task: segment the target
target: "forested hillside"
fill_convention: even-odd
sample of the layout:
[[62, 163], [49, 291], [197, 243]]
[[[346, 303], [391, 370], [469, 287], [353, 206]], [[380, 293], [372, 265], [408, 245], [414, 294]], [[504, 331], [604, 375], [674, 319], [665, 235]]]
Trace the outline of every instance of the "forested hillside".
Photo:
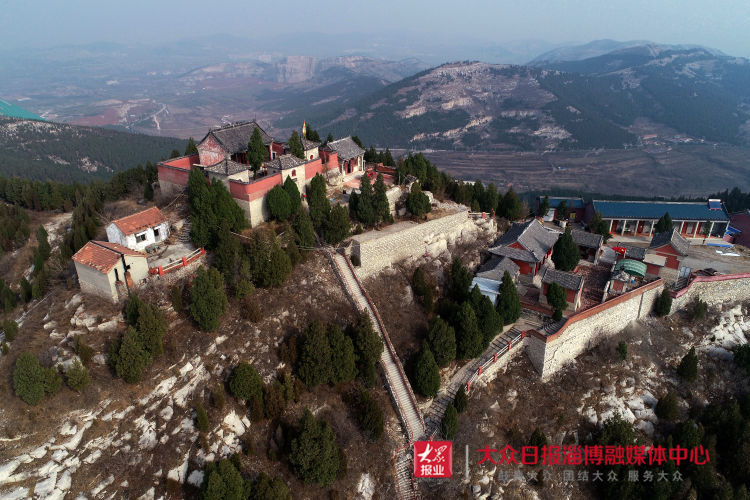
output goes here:
[[17, 119], [0, 116], [0, 175], [8, 177], [16, 176], [34, 180], [51, 180], [62, 182], [85, 181], [95, 179], [106, 180], [117, 172], [134, 167], [136, 164], [169, 156], [170, 151], [176, 150], [183, 153], [187, 141], [175, 138], [147, 136], [99, 128], [75, 126], [57, 123]]

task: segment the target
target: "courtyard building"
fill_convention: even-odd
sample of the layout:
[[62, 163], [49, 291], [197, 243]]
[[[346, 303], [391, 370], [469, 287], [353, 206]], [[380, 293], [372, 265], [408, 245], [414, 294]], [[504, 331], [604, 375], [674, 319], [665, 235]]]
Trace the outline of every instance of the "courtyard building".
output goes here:
[[568, 308], [577, 311], [581, 304], [581, 297], [583, 290], [584, 279], [581, 275], [558, 270], [546, 265], [544, 269], [541, 281], [542, 283], [542, 288], [540, 296], [540, 302], [547, 305], [547, 294], [550, 284], [556, 283], [562, 287], [566, 293], [566, 300], [568, 304]]
[[523, 276], [535, 277], [544, 263], [551, 257], [552, 249], [560, 234], [544, 227], [540, 221], [535, 219], [522, 223], [514, 223], [508, 231], [498, 238], [489, 250], [491, 254], [501, 257], [508, 257], [519, 269], [519, 274]]
[[676, 230], [683, 236], [687, 238], [703, 238], [706, 226], [713, 238], [724, 238], [729, 221], [729, 216], [721, 200], [710, 199], [705, 202], [671, 202], [594, 200], [586, 208], [586, 222], [591, 221], [595, 213], [599, 213], [608, 226], [610, 235], [650, 237], [654, 235], [654, 227], [661, 217], [668, 213]]

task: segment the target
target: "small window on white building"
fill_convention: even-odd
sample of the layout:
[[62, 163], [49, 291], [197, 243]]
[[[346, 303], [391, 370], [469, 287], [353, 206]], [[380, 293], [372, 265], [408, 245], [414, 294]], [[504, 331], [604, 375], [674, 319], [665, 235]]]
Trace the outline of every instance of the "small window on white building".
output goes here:
[[154, 228], [153, 230], [155, 240], [156, 239], [158, 239], [159, 235], [159, 228]]
[[136, 242], [138, 243], [142, 242], [146, 240], [146, 233], [143, 233], [139, 235], [136, 235]]
[[296, 170], [292, 170], [291, 175], [291, 177], [296, 177]]

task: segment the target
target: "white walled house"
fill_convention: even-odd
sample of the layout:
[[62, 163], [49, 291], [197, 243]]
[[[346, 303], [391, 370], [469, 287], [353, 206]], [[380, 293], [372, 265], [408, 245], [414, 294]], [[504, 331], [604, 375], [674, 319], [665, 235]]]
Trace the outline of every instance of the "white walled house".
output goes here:
[[99, 296], [116, 302], [127, 295], [128, 290], [135, 287], [148, 277], [148, 266], [145, 254], [128, 248], [116, 243], [97, 241], [89, 241], [71, 258], [74, 262], [80, 286], [83, 292]]
[[107, 238], [109, 242], [116, 243], [131, 249], [140, 251], [150, 246], [165, 240], [169, 235], [169, 223], [167, 219], [157, 207], [153, 207], [148, 209], [114, 221], [106, 227]]

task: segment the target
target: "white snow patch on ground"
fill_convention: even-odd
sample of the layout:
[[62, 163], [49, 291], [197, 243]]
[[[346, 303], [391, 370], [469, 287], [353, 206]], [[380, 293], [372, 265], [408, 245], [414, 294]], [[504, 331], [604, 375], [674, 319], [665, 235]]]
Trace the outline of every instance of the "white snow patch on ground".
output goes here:
[[1, 492], [0, 493], [0, 498], [7, 500], [14, 500], [28, 498], [28, 488], [18, 487], [17, 489]]
[[173, 394], [173, 398], [176, 405], [185, 408], [187, 404], [188, 397], [194, 392], [197, 387], [207, 380], [210, 376], [203, 365], [201, 364], [193, 370], [193, 375], [183, 387], [178, 390]]
[[375, 484], [372, 477], [370, 473], [365, 473], [361, 475], [361, 476], [357, 486], [357, 494], [356, 498], [366, 500], [371, 500], [374, 494], [375, 490]]
[[45, 497], [53, 492], [56, 482], [57, 477], [57, 473], [55, 472], [45, 479], [37, 483], [34, 488], [34, 494], [40, 497]]
[[245, 430], [244, 424], [238, 415], [232, 410], [223, 420], [223, 424], [227, 429], [233, 433], [238, 436], [243, 434]]
[[114, 476], [110, 475], [108, 478], [101, 482], [101, 483], [91, 490], [91, 494], [94, 498], [95, 497], [100, 493], [108, 486], [114, 482]]
[[140, 416], [134, 423], [135, 425], [142, 433], [138, 443], [140, 448], [145, 449], [151, 449], [156, 446], [157, 442], [156, 433], [156, 423], [148, 420], [143, 416]]
[[168, 479], [172, 479], [181, 483], [184, 483], [187, 477], [189, 453], [184, 457], [184, 461], [178, 466], [170, 470], [167, 475]]
[[203, 471], [197, 470], [193, 470], [190, 474], [187, 479], [187, 483], [192, 485], [198, 487], [202, 484], [204, 475]]
[[138, 500], [153, 500], [155, 495], [155, 489], [156, 488], [152, 487], [151, 488], [138, 498]]

